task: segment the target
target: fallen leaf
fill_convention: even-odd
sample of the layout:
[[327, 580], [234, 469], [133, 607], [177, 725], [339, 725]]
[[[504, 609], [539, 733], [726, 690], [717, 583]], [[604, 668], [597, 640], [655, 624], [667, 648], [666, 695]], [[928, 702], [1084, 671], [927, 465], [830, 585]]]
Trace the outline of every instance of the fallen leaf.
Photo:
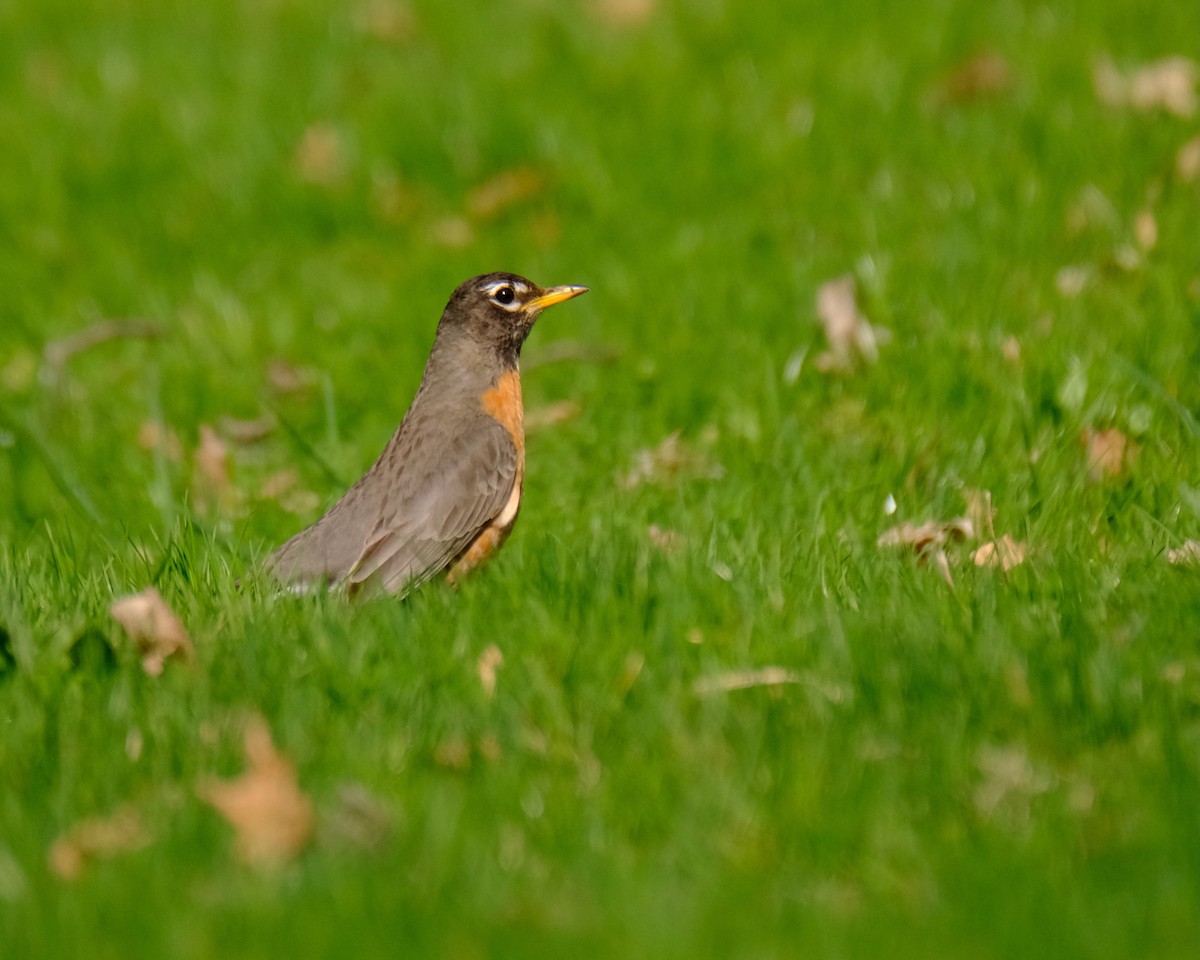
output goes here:
[[976, 534], [971, 520], [964, 516], [947, 522], [929, 521], [918, 526], [905, 522], [886, 530], [877, 538], [877, 547], [911, 547], [921, 563], [931, 562], [949, 586], [954, 587], [954, 581], [944, 546], [952, 540], [973, 539]]
[[1068, 266], [1060, 269], [1057, 273], [1055, 279], [1055, 284], [1058, 291], [1064, 298], [1073, 299], [1079, 296], [1088, 285], [1091, 279], [1091, 270], [1084, 266]]
[[1014, 540], [1009, 534], [1005, 534], [997, 540], [992, 540], [984, 543], [971, 555], [976, 566], [999, 566], [1005, 572], [1023, 563], [1026, 557], [1026, 545]]
[[634, 467], [618, 480], [623, 489], [633, 489], [648, 482], [665, 483], [685, 474], [703, 479], [720, 479], [724, 474], [723, 467], [701, 450], [685, 442], [678, 430], [664, 438], [656, 448], [638, 450], [634, 456]]
[[367, 0], [354, 10], [352, 21], [357, 30], [379, 41], [398, 45], [410, 40], [415, 33], [415, 19], [411, 10], [407, 5], [393, 0]]
[[966, 503], [966, 517], [969, 521], [972, 533], [982, 536], [990, 536], [994, 538], [994, 520], [996, 512], [992, 502], [992, 496], [990, 491], [971, 488], [966, 488], [961, 492]]
[[257, 714], [246, 721], [244, 737], [248, 770], [237, 779], [225, 781], [208, 781], [197, 790], [200, 797], [213, 806], [236, 830], [238, 856], [245, 862], [256, 865], [282, 863], [296, 856], [310, 840], [314, 819], [311, 801], [299, 788], [294, 765], [276, 751], [266, 722]]
[[546, 176], [529, 167], [518, 167], [498, 174], [475, 189], [467, 196], [466, 206], [468, 214], [477, 219], [485, 220], [493, 218], [508, 208], [535, 195], [542, 190], [546, 182]]
[[873, 364], [878, 358], [878, 347], [890, 335], [881, 328], [875, 328], [860, 312], [856, 302], [854, 278], [848, 274], [823, 283], [817, 290], [816, 304], [818, 316], [823, 326], [830, 348], [816, 357], [814, 363], [822, 372], [851, 370], [858, 359]]
[[976, 534], [974, 526], [968, 517], [964, 516], [948, 521], [930, 521], [917, 525], [905, 522], [892, 527], [882, 533], [877, 540], [877, 547], [896, 547], [909, 546], [919, 555], [932, 548], [943, 546], [949, 542], [975, 538]]
[[1095, 432], [1091, 428], [1082, 430], [1080, 439], [1086, 449], [1089, 478], [1094, 481], [1119, 477], [1124, 471], [1137, 452], [1137, 445], [1127, 439], [1117, 427]]
[[230, 485], [230, 455], [225, 443], [211, 426], [202, 423], [199, 428], [199, 442], [195, 456], [197, 469], [206, 482], [219, 492], [227, 489]]
[[1054, 784], [1053, 777], [1034, 766], [1027, 753], [1019, 747], [986, 747], [981, 749], [976, 762], [983, 778], [973, 793], [974, 806], [988, 820], [998, 813], [1005, 812], [1013, 819], [1024, 822], [1029, 815], [1028, 803], [1033, 797], [1049, 790]]
[[1011, 364], [1015, 364], [1019, 362], [1021, 358], [1021, 344], [1017, 337], [1013, 336], [1009, 336], [1003, 342], [1001, 348], [1001, 353], [1004, 359]]
[[322, 818], [322, 838], [329, 835], [342, 845], [355, 847], [369, 851], [377, 850], [386, 841], [391, 830], [393, 817], [391, 809], [381, 800], [359, 783], [350, 783], [340, 786], [337, 796], [337, 804], [328, 818]]
[[974, 54], [944, 75], [936, 82], [934, 89], [934, 99], [940, 103], [963, 103], [995, 97], [1008, 92], [1013, 84], [1013, 70], [1008, 60], [993, 50], [983, 50]]
[[154, 587], [149, 587], [139, 593], [117, 599], [110, 605], [110, 614], [122, 627], [142, 654], [142, 667], [151, 677], [160, 675], [168, 658], [176, 657], [186, 662], [191, 660], [194, 652], [191, 640], [183, 624]]
[[130, 808], [123, 808], [108, 816], [91, 818], [80, 822], [54, 841], [48, 852], [48, 865], [53, 873], [63, 880], [74, 880], [81, 876], [89, 862], [144, 848], [152, 839], [139, 814]]
[[156, 421], [144, 421], [139, 427], [136, 443], [140, 448], [149, 452], [158, 452], [168, 460], [174, 462], [180, 462], [183, 457], [183, 448], [181, 440], [175, 431]]
[[273, 392], [280, 394], [287, 394], [300, 392], [310, 389], [317, 381], [316, 375], [310, 370], [299, 367], [283, 358], [275, 357], [268, 362], [266, 374], [267, 382]]
[[1143, 209], [1137, 213], [1134, 222], [1134, 233], [1140, 247], [1148, 252], [1156, 246], [1158, 238], [1158, 228], [1156, 219], [1152, 211], [1148, 209]]
[[218, 422], [219, 433], [235, 443], [241, 445], [250, 445], [261, 441], [271, 435], [278, 428], [278, 420], [272, 415], [268, 414], [252, 419], [243, 419], [225, 416], [221, 417]]
[[1200, 175], [1200, 135], [1188, 141], [1178, 150], [1175, 160], [1175, 172], [1179, 179], [1185, 183], [1194, 182]]
[[597, 19], [614, 26], [626, 28], [643, 25], [653, 16], [658, 4], [657, 0], [593, 0], [591, 8]]
[[557, 402], [549, 405], [525, 410], [524, 425], [527, 434], [565, 423], [577, 418], [582, 411], [581, 405], [573, 401], [568, 400]]
[[1169, 549], [1166, 554], [1169, 563], [1173, 565], [1182, 565], [1193, 566], [1200, 565], [1200, 542], [1188, 538], [1182, 546], [1176, 549]]
[[662, 528], [655, 524], [651, 524], [647, 529], [647, 534], [653, 546], [668, 554], [675, 553], [681, 545], [682, 539], [679, 533], [673, 530]]
[[494, 695], [496, 686], [498, 669], [503, 665], [504, 657], [502, 651], [494, 644], [490, 644], [483, 650], [478, 659], [477, 666], [481, 684], [485, 697], [490, 700]]
[[294, 152], [293, 165], [300, 179], [311, 184], [324, 187], [334, 186], [342, 180], [347, 170], [346, 148], [342, 136], [331, 123], [316, 123], [305, 130]]
[[757, 669], [734, 671], [697, 679], [693, 684], [693, 692], [700, 697], [720, 693], [765, 686], [769, 687], [801, 683], [803, 679], [800, 674], [779, 666], [769, 666]]
[[51, 375], [59, 373], [74, 356], [100, 345], [119, 339], [155, 339], [163, 336], [163, 329], [159, 325], [138, 320], [125, 320], [107, 319], [59, 339], [53, 340], [46, 344], [43, 353], [44, 360]]
[[1098, 61], [1093, 70], [1093, 81], [1097, 96], [1106, 105], [1119, 108], [1128, 107], [1141, 111], [1161, 109], [1183, 118], [1194, 116], [1200, 103], [1197, 96], [1197, 82], [1200, 77], [1200, 66], [1194, 61], [1181, 56], [1172, 56], [1146, 64], [1125, 75], [1108, 58]]

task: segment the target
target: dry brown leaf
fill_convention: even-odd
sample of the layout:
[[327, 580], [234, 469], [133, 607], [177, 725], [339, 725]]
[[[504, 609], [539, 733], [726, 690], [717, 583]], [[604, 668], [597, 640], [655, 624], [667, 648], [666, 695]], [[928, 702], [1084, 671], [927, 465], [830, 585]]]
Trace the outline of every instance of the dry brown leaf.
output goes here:
[[140, 448], [149, 452], [159, 452], [168, 460], [175, 462], [181, 461], [183, 457], [183, 448], [181, 440], [175, 431], [156, 421], [144, 421], [139, 427], [137, 439], [137, 443]]
[[411, 39], [415, 33], [415, 19], [409, 6], [396, 0], [367, 0], [355, 9], [353, 15], [353, 24], [358, 31], [382, 42], [399, 45]]
[[1027, 549], [1025, 545], [1015, 540], [1007, 533], [998, 539], [985, 542], [971, 555], [976, 566], [999, 566], [1005, 572], [1023, 563], [1026, 558]]
[[682, 543], [682, 538], [677, 531], [660, 527], [652, 523], [647, 529], [647, 534], [653, 546], [665, 553], [672, 554], [678, 551]]
[[227, 446], [213, 428], [206, 424], [201, 424], [199, 428], [199, 442], [194, 455], [196, 500], [200, 506], [211, 506], [213, 501], [227, 500], [237, 493], [233, 486], [231, 476], [231, 457]]
[[693, 692], [700, 697], [726, 692], [765, 686], [769, 687], [801, 683], [803, 678], [797, 672], [778, 666], [769, 666], [757, 669], [734, 671], [697, 679], [693, 684]]
[[1143, 209], [1136, 214], [1134, 222], [1134, 234], [1142, 250], [1149, 251], [1156, 246], [1158, 238], [1158, 228], [1157, 221], [1152, 211], [1148, 209]]
[[1019, 362], [1021, 358], [1021, 344], [1017, 337], [1013, 336], [1009, 336], [1004, 341], [1001, 347], [1001, 353], [1004, 359], [1011, 364], [1015, 364]]
[[282, 358], [277, 357], [271, 359], [268, 363], [266, 374], [268, 384], [273, 392], [280, 394], [287, 394], [300, 392], [310, 389], [317, 381], [317, 377], [312, 371], [298, 366]]
[[541, 173], [529, 167], [519, 167], [500, 173], [471, 191], [467, 198], [466, 205], [468, 214], [477, 219], [486, 220], [495, 217], [508, 208], [539, 193], [545, 187], [546, 177]]
[[159, 325], [138, 320], [105, 319], [84, 329], [47, 343], [42, 354], [50, 375], [58, 374], [74, 356], [100, 345], [119, 339], [154, 339], [163, 336], [163, 330]]
[[940, 103], [964, 103], [998, 96], [1009, 91], [1013, 84], [1013, 71], [1009, 62], [995, 51], [985, 50], [976, 53], [942, 76], [934, 86], [934, 99]]
[[1200, 103], [1197, 96], [1197, 83], [1200, 78], [1200, 64], [1183, 56], [1173, 56], [1146, 64], [1125, 75], [1108, 59], [1100, 60], [1093, 69], [1093, 82], [1098, 98], [1109, 107], [1129, 107], [1141, 111], [1161, 109], [1185, 119], [1194, 116]]
[[316, 123], [305, 130], [293, 156], [293, 162], [297, 175], [304, 181], [317, 186], [330, 187], [340, 182], [347, 172], [347, 156], [343, 137], [331, 123]]
[[1004, 810], [1017, 819], [1026, 820], [1030, 798], [1047, 791], [1053, 786], [1054, 780], [1051, 775], [1035, 767], [1027, 753], [1019, 747], [983, 747], [976, 761], [983, 778], [972, 795], [976, 808], [987, 819]]
[[972, 488], [965, 488], [962, 492], [966, 505], [966, 517], [974, 534], [994, 537], [994, 520], [996, 512], [992, 502], [991, 491]]
[[142, 667], [151, 677], [161, 675], [167, 658], [176, 657], [186, 662], [191, 660], [194, 652], [191, 640], [183, 624], [154, 587], [149, 587], [139, 593], [117, 599], [110, 605], [110, 614], [121, 626], [134, 642], [142, 656]]
[[256, 714], [247, 721], [244, 732], [245, 748], [248, 770], [237, 779], [225, 781], [212, 780], [202, 784], [198, 790], [200, 797], [213, 806], [236, 830], [238, 856], [248, 864], [278, 864], [294, 858], [309, 842], [313, 830], [314, 816], [311, 801], [300, 789], [293, 764], [277, 752], [265, 720]]
[[564, 400], [545, 406], [525, 410], [524, 425], [527, 434], [568, 422], [577, 418], [582, 412], [581, 406], [574, 401]]
[[1179, 179], [1187, 184], [1200, 177], [1200, 135], [1188, 141], [1178, 150], [1175, 160], [1175, 172]]
[[817, 312], [831, 349], [817, 356], [814, 363], [822, 372], [850, 370], [859, 359], [871, 364], [878, 359], [878, 347], [891, 336], [885, 329], [874, 327], [859, 310], [856, 300], [854, 278], [847, 274], [824, 283], [818, 288], [816, 300]]
[[623, 489], [632, 489], [649, 482], [666, 483], [684, 474], [706, 479], [720, 479], [724, 474], [723, 467], [705, 452], [683, 441], [679, 430], [668, 435], [656, 448], [636, 451], [634, 467], [618, 480]]
[[976, 532], [971, 520], [964, 516], [948, 521], [930, 521], [917, 525], [905, 522], [892, 527], [882, 533], [877, 540], [877, 547], [911, 547], [919, 555], [930, 549], [943, 546], [948, 542], [975, 538]]
[[1120, 477], [1137, 453], [1137, 445], [1131, 441], [1117, 428], [1096, 431], [1089, 428], [1082, 431], [1080, 439], [1086, 449], [1089, 477], [1093, 481]]
[[1188, 538], [1182, 546], [1176, 549], [1169, 549], [1166, 554], [1169, 564], [1176, 565], [1196, 566], [1200, 564], [1200, 542]]
[[653, 16], [658, 4], [658, 0], [593, 0], [592, 7], [593, 15], [601, 21], [617, 27], [636, 27], [645, 24]]
[[1087, 287], [1091, 279], [1091, 270], [1084, 266], [1068, 266], [1060, 269], [1057, 273], [1055, 279], [1055, 284], [1058, 291], [1064, 298], [1073, 299], [1079, 296]]
[[139, 814], [131, 808], [123, 808], [108, 816], [89, 818], [77, 824], [54, 841], [48, 853], [48, 865], [54, 874], [63, 880], [74, 880], [81, 876], [89, 862], [144, 848], [153, 840]]
[[494, 644], [490, 644], [483, 650], [478, 659], [477, 666], [481, 684], [485, 697], [490, 700], [495, 692], [498, 669], [503, 665], [504, 659], [502, 651]]
[[278, 428], [278, 421], [273, 415], [267, 414], [253, 419], [245, 419], [223, 416], [218, 420], [218, 428], [222, 436], [228, 437], [232, 442], [241, 445], [250, 445], [261, 441], [271, 435]]

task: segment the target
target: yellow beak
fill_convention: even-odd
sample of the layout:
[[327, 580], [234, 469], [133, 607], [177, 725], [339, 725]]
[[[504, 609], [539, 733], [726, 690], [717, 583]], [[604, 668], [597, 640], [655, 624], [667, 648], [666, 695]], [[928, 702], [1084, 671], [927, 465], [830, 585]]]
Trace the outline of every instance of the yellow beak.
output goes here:
[[529, 301], [526, 307], [527, 311], [539, 312], [548, 307], [570, 299], [584, 293], [588, 292], [589, 287], [577, 285], [562, 285], [546, 289], [543, 294]]

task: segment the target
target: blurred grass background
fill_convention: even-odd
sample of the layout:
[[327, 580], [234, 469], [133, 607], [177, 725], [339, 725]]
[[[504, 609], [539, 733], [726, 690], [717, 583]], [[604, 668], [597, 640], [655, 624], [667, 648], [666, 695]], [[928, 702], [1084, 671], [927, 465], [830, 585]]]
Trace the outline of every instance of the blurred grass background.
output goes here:
[[[1094, 75], [1197, 52], [1200, 14], [1190, 3], [766, 3], [599, 1], [592, 3], [52, 2], [0, 2], [0, 711], [0, 934], [15, 956], [557, 956], [570, 949], [611, 956], [1193, 956], [1200, 929], [1200, 599], [1195, 571], [1166, 558], [1200, 532], [1197, 182], [1184, 147], [1197, 133], [1195, 111], [1104, 103]], [[594, 291], [542, 320], [525, 349], [529, 412], [566, 419], [531, 433], [523, 518], [502, 555], [460, 592], [431, 588], [402, 603], [278, 599], [252, 581], [255, 560], [327, 505], [377, 454], [412, 398], [444, 299], [465, 277], [498, 268]], [[242, 769], [240, 730], [247, 711], [262, 712], [318, 811], [312, 847], [277, 871], [248, 869], [196, 785]], [[971, 564], [969, 544], [947, 548], [954, 582], [875, 541], [892, 523], [956, 517], [969, 489], [991, 491], [996, 529], [1028, 546], [1027, 562], [1007, 572]], [[191, 629], [198, 665], [147, 678], [107, 611], [112, 598], [154, 583]], [[816, 290], [849, 272], [869, 321], [891, 332], [876, 362], [822, 372]], [[82, 820], [128, 807], [142, 819], [145, 845], [95, 862], [69, 883], [47, 866], [50, 845]], [[1094, 479], [1085, 438], [1115, 429], [1138, 453]], [[769, 665], [799, 683], [711, 694], [711, 682]], [[491, 643], [504, 651], [494, 698], [482, 691], [476, 663]], [[74, 336], [119, 333], [82, 350]]]

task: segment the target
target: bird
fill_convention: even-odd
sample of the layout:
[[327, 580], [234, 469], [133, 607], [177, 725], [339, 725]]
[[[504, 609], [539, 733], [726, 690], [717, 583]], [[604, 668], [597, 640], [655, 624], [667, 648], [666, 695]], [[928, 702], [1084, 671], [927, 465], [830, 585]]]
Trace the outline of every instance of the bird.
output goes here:
[[293, 593], [333, 588], [352, 595], [367, 591], [403, 596], [442, 572], [453, 585], [495, 553], [509, 536], [520, 510], [525, 476], [524, 417], [519, 362], [522, 347], [541, 311], [589, 291], [582, 285], [541, 286], [513, 273], [495, 272], [470, 278], [455, 289], [443, 311], [418, 390], [399, 426], [374, 464], [320, 519], [291, 538], [270, 555], [265, 566], [275, 579]]

